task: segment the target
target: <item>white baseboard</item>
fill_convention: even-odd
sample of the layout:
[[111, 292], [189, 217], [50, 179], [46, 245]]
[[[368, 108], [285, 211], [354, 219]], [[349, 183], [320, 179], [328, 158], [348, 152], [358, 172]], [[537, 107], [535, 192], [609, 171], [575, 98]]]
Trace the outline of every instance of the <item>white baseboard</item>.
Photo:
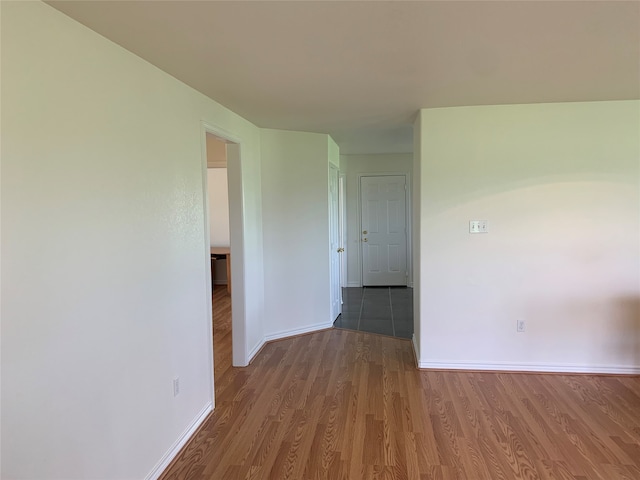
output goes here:
[[248, 353], [247, 358], [247, 365], [250, 365], [249, 364], [266, 343], [264, 339], [263, 339]]
[[180, 437], [176, 441], [169, 450], [152, 470], [145, 478], [145, 480], [154, 480], [158, 479], [192, 436], [204, 421], [213, 409], [212, 403], [210, 401], [195, 418]]
[[312, 325], [301, 328], [283, 331], [278, 332], [271, 334], [265, 336], [264, 340], [267, 342], [281, 339], [302, 334], [309, 333], [320, 330], [331, 328], [333, 326], [333, 322], [324, 323]]
[[490, 371], [506, 371], [529, 372], [552, 373], [565, 373], [569, 374], [574, 373], [599, 374], [620, 374], [625, 375], [640, 374], [640, 366], [628, 366], [614, 365], [610, 366], [594, 365], [564, 364], [536, 363], [473, 363], [451, 362], [427, 361], [418, 361], [418, 369], [447, 370], [467, 370]]

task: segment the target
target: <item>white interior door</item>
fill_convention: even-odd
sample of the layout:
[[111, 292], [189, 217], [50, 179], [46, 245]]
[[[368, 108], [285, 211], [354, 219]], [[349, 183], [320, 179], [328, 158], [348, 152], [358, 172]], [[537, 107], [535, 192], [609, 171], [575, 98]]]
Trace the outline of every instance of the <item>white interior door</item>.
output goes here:
[[339, 174], [338, 169], [331, 165], [329, 172], [329, 220], [330, 240], [329, 244], [330, 252], [330, 282], [331, 321], [335, 320], [341, 312], [340, 260], [340, 253], [342, 250], [340, 243], [339, 220], [339, 194], [338, 183]]
[[364, 286], [406, 286], [408, 278], [407, 263], [406, 200], [406, 177], [402, 175], [391, 176], [361, 176], [361, 215], [362, 277]]

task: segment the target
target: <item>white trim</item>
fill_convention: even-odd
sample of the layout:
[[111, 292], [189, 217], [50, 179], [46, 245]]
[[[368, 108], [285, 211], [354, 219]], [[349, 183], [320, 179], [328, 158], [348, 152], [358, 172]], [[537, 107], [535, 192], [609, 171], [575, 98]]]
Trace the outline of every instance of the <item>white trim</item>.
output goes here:
[[361, 282], [354, 282], [352, 281], [347, 283], [347, 287], [362, 287]]
[[640, 366], [604, 365], [557, 364], [545, 363], [474, 363], [452, 362], [426, 361], [418, 361], [418, 369], [443, 370], [461, 370], [504, 371], [554, 373], [575, 373], [598, 374], [640, 374]]
[[[229, 142], [240, 144], [243, 143], [241, 139], [230, 132], [220, 127], [207, 122], [208, 121], [202, 120], [201, 124], [206, 131], [207, 132], [216, 136], [222, 140]], [[205, 137], [205, 152], [206, 150], [206, 135]]]
[[301, 328], [289, 330], [282, 331], [271, 334], [265, 336], [264, 340], [266, 342], [283, 339], [289, 337], [313, 332], [330, 328], [333, 326], [333, 322], [327, 322], [308, 326]]
[[419, 357], [420, 358], [419, 354], [419, 350], [416, 337], [414, 332], [414, 334], [412, 334], [412, 346], [414, 351], [414, 355], [416, 360], [417, 366], [417, 368], [421, 369], [422, 368], [427, 368], [420, 365]]
[[339, 170], [339, 182], [338, 186], [339, 194], [339, 216], [340, 238], [340, 245], [344, 250], [340, 258], [340, 271], [341, 287], [347, 286], [347, 268], [349, 251], [347, 237], [347, 222], [346, 193], [347, 175]]
[[[334, 322], [336, 318], [340, 315], [342, 307], [341, 282], [341, 265], [340, 260], [342, 256], [337, 252], [337, 248], [341, 247], [340, 228], [340, 205], [339, 201], [340, 195], [339, 191], [340, 185], [340, 170], [333, 163], [329, 163], [327, 182], [328, 186], [327, 196], [328, 198], [328, 216], [329, 224], [328, 233], [329, 267], [329, 308], [330, 314], [329, 321]], [[336, 213], [334, 220], [336, 230], [335, 235], [337, 237], [335, 245], [333, 244], [332, 231], [333, 226], [331, 221], [333, 210], [331, 188], [331, 179], [334, 174], [336, 179], [335, 191]], [[337, 294], [338, 298], [334, 298], [335, 275], [337, 278], [338, 287]], [[337, 271], [333, 272], [334, 256], [336, 254], [337, 266]], [[334, 299], [338, 305], [337, 312], [334, 308]]]
[[207, 342], [207, 350], [208, 360], [207, 364], [211, 404], [211, 408], [214, 408], [215, 402], [214, 368], [213, 335], [213, 322], [210, 320], [213, 318], [211, 294], [212, 290], [211, 277], [210, 231], [210, 215], [208, 185], [207, 158], [207, 139], [206, 141], [207, 127], [203, 121], [201, 127], [201, 159], [204, 217], [204, 241], [205, 251], [203, 252], [205, 257], [205, 309], [206, 315], [205, 319], [207, 327], [207, 338], [212, 340]]
[[247, 309], [247, 267], [245, 251], [245, 231], [253, 226], [246, 225], [245, 218], [244, 165], [243, 144], [233, 143], [227, 145], [227, 157], [228, 161], [227, 176], [229, 195], [230, 243], [232, 258], [230, 268], [231, 272], [232, 334], [232, 366], [239, 367], [248, 365], [247, 351], [249, 347], [248, 342], [247, 317], [248, 313], [251, 309]]
[[[370, 173], [362, 172], [357, 174], [357, 185], [358, 189], [357, 196], [357, 209], [358, 237], [361, 238], [360, 235], [363, 230], [362, 226], [361, 183], [362, 177], [397, 176], [405, 176], [405, 219], [407, 250], [407, 286], [413, 286], [413, 268], [412, 221], [413, 217], [412, 200], [412, 172], [374, 172]], [[363, 260], [362, 241], [358, 242], [359, 283], [358, 287], [363, 287]]]
[[412, 194], [412, 179], [410, 174], [406, 175], [405, 203], [406, 225], [405, 223], [407, 242], [407, 286], [413, 288], [413, 238], [412, 221], [413, 217], [412, 202], [413, 197]]
[[183, 433], [170, 448], [152, 470], [145, 478], [145, 480], [155, 480], [159, 478], [185, 445], [190, 439], [205, 420], [209, 414], [213, 409], [213, 403], [208, 403], [195, 418]]
[[263, 347], [266, 343], [266, 342], [263, 338], [249, 353], [248, 351], [247, 360], [247, 365], [252, 361], [257, 354]]

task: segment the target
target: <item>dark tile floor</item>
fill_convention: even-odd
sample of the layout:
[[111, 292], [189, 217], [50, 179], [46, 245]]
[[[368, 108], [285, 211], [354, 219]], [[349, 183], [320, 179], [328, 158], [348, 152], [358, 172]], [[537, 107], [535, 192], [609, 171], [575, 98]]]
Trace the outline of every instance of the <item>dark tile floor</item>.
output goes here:
[[334, 323], [334, 327], [370, 332], [404, 338], [412, 338], [413, 332], [413, 289], [405, 287], [373, 287], [351, 288], [343, 288], [343, 298], [342, 313]]

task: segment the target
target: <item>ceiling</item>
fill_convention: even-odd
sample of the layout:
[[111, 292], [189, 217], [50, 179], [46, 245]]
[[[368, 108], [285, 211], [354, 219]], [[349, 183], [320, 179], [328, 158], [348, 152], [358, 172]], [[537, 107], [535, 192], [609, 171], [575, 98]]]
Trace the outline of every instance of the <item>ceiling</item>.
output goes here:
[[340, 145], [342, 154], [412, 152], [412, 122], [418, 109], [470, 105], [640, 99], [640, 2], [590, 1], [472, 2], [444, 1], [254, 1], [49, 1], [50, 5], [117, 43], [261, 127], [327, 133]]

